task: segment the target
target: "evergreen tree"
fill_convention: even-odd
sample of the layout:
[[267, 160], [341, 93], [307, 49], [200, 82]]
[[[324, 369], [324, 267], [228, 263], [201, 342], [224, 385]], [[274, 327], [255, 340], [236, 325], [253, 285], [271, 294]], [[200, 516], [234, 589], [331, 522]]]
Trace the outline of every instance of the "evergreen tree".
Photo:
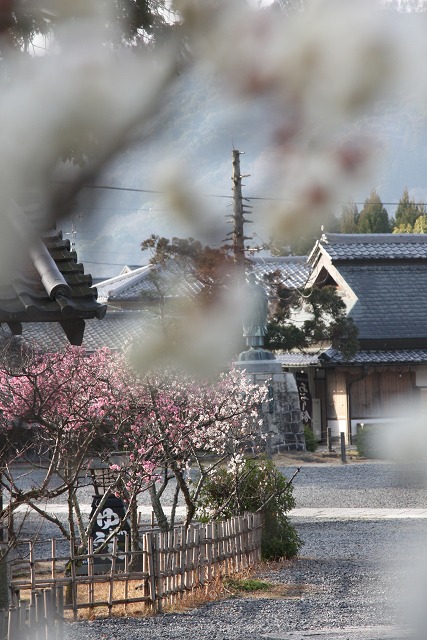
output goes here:
[[390, 233], [390, 227], [388, 213], [378, 195], [374, 189], [364, 203], [364, 206], [360, 214], [358, 229], [358, 233]]
[[407, 187], [405, 189], [399, 201], [395, 216], [396, 227], [410, 226], [412, 231], [417, 218], [424, 213], [426, 212], [421, 210], [426, 208], [421, 203], [417, 203], [412, 199], [410, 199]]
[[353, 201], [349, 201], [349, 202], [343, 205], [342, 212], [341, 216], [339, 220], [340, 224], [340, 233], [352, 234], [358, 232], [358, 224], [360, 216], [357, 205]]
[[413, 230], [413, 233], [421, 234], [423, 233], [427, 233], [427, 214], [423, 213], [425, 214], [419, 216], [415, 222]]
[[407, 224], [403, 223], [397, 226], [393, 226], [393, 229], [392, 233], [395, 234], [405, 234], [414, 233], [414, 228], [411, 224]]

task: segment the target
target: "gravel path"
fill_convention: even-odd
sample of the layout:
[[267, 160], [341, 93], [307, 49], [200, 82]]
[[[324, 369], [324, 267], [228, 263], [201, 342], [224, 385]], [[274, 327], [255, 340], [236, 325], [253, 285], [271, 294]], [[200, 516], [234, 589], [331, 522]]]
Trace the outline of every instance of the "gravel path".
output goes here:
[[[264, 574], [265, 578], [292, 587], [293, 598], [236, 598], [208, 604], [194, 610], [179, 614], [165, 614], [146, 619], [117, 619], [69, 624], [65, 640], [149, 640], [172, 639], [249, 640], [288, 638], [294, 640], [311, 637], [348, 640], [355, 638], [374, 640], [407, 637], [403, 632], [389, 631], [392, 626], [409, 627], [413, 621], [413, 605], [420, 590], [412, 590], [416, 568], [427, 569], [427, 561], [421, 562], [420, 542], [426, 539], [427, 520], [394, 519], [384, 520], [323, 520], [297, 518], [294, 522], [305, 544], [298, 560], [289, 563], [280, 570]], [[386, 463], [351, 463], [347, 465], [305, 465], [295, 481], [295, 495], [298, 507], [319, 507], [394, 508], [427, 506], [427, 471], [420, 465], [408, 465], [402, 469]], [[282, 469], [289, 478], [293, 472], [294, 467]]]

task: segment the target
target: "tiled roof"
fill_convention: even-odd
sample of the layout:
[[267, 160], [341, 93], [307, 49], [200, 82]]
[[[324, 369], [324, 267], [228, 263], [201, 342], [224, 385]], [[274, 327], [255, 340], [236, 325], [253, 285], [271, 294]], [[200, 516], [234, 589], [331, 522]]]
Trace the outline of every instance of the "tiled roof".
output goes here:
[[423, 263], [401, 263], [356, 265], [348, 263], [339, 266], [339, 272], [357, 297], [348, 314], [355, 322], [359, 330], [359, 339], [400, 339], [427, 338], [427, 261]]
[[[104, 347], [114, 350], [122, 350], [135, 339], [158, 326], [158, 320], [155, 315], [147, 311], [131, 312], [109, 312], [100, 323], [95, 319], [86, 321], [86, 326], [82, 346], [90, 352]], [[44, 352], [61, 351], [67, 346], [68, 342], [61, 328], [55, 323], [32, 322], [25, 325], [22, 334], [22, 339], [36, 345], [38, 349]], [[2, 326], [0, 330], [0, 341], [11, 337], [11, 331], [6, 327]]]
[[284, 353], [275, 355], [277, 361], [284, 366], [295, 367], [318, 366], [320, 365], [319, 358], [319, 354], [308, 354], [301, 352], [288, 352]]
[[[183, 272], [181, 268], [172, 261], [165, 266], [159, 266], [149, 265], [132, 270], [124, 268], [120, 275], [97, 284], [98, 298], [100, 302], [109, 302], [155, 298], [159, 297], [159, 290], [167, 297], [193, 297], [202, 290], [203, 285], [192, 276]], [[306, 283], [310, 270], [306, 256], [287, 256], [283, 257], [250, 258], [252, 265], [248, 270], [253, 270], [259, 281], [263, 281], [264, 276], [277, 271], [279, 281], [285, 286], [292, 288], [302, 287]]]
[[361, 350], [352, 358], [347, 361], [337, 349], [330, 348], [320, 354], [309, 354], [290, 352], [276, 355], [276, 359], [284, 366], [291, 367], [324, 366], [341, 364], [344, 365], [392, 365], [423, 364], [427, 363], [427, 349], [399, 350]]
[[[350, 260], [414, 260], [427, 258], [427, 234], [336, 234], [328, 233], [323, 235], [319, 242], [319, 247], [322, 252], [327, 254], [333, 261]], [[317, 251], [315, 247], [312, 255]]]
[[171, 261], [167, 266], [147, 265], [97, 284], [99, 300], [104, 302], [108, 301], [112, 302], [122, 300], [134, 300], [142, 298], [159, 298], [159, 290], [165, 297], [192, 297], [202, 290], [202, 285], [192, 277], [184, 274], [180, 268]]
[[342, 364], [361, 365], [365, 364], [378, 365], [386, 365], [423, 364], [427, 363], [427, 349], [399, 350], [361, 350], [352, 359], [345, 360], [340, 352], [334, 349], [329, 349], [318, 357], [322, 364]]
[[97, 283], [98, 300], [101, 302], [106, 302], [111, 297], [118, 297], [122, 291], [126, 292], [127, 288], [133, 286], [134, 283], [144, 281], [149, 273], [155, 268], [151, 265], [147, 265], [133, 270], [127, 269], [123, 269], [119, 275]]
[[11, 278], [0, 285], [0, 323], [7, 324], [13, 333], [19, 335], [22, 330], [22, 324], [37, 322], [59, 323], [71, 344], [81, 344], [86, 319], [96, 318], [101, 319], [104, 315], [107, 308], [97, 302], [97, 292], [92, 286], [91, 275], [85, 275], [83, 265], [77, 262], [76, 252], [70, 250], [70, 242], [62, 239], [62, 233], [54, 233], [41, 239], [32, 234], [28, 246], [28, 250], [22, 254], [18, 267]]
[[261, 258], [255, 257], [250, 259], [253, 265], [253, 270], [260, 281], [267, 275], [274, 272], [278, 271], [278, 278], [281, 284], [291, 289], [303, 287], [307, 280], [310, 273], [310, 265], [308, 264], [306, 256], [287, 256], [283, 257], [271, 257]]

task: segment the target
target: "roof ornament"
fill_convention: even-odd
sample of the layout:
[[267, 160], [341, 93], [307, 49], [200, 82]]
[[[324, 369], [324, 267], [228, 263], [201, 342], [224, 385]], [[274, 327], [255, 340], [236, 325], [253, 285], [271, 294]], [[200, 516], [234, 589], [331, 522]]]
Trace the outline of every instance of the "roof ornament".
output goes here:
[[326, 234], [323, 223], [320, 228], [321, 234], [320, 240], [317, 242], [321, 242], [326, 243], [328, 242], [327, 232]]
[[24, 243], [27, 248], [34, 265], [41, 279], [43, 285], [51, 300], [55, 300], [58, 296], [64, 298], [71, 298], [71, 289], [64, 278], [43, 242], [34, 232], [30, 223], [23, 212], [18, 205], [14, 202], [10, 212], [9, 217], [11, 223], [20, 240]]

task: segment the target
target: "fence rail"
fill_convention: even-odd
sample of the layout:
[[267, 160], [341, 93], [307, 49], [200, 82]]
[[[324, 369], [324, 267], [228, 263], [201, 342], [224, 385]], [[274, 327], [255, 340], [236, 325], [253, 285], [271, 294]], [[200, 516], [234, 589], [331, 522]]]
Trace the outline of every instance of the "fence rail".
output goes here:
[[226, 521], [192, 525], [187, 528], [181, 526], [167, 532], [149, 531], [142, 535], [141, 548], [136, 552], [130, 550], [128, 535], [122, 548], [115, 538], [108, 549], [96, 554], [91, 543], [85, 554], [76, 554], [74, 541], [70, 546], [70, 552], [59, 555], [57, 541], [52, 539], [49, 558], [37, 552], [37, 542], [29, 542], [26, 553], [11, 563], [11, 586], [14, 602], [27, 597], [29, 593], [42, 589], [52, 589], [54, 595], [62, 592], [60, 587], [65, 589], [64, 611], [71, 611], [75, 619], [79, 609], [87, 608], [106, 607], [110, 616], [114, 606], [141, 602], [143, 607], [159, 612], [166, 604], [173, 604], [185, 594], [207, 586], [221, 575], [228, 575], [243, 571], [260, 560], [262, 522], [260, 514], [247, 514]]

